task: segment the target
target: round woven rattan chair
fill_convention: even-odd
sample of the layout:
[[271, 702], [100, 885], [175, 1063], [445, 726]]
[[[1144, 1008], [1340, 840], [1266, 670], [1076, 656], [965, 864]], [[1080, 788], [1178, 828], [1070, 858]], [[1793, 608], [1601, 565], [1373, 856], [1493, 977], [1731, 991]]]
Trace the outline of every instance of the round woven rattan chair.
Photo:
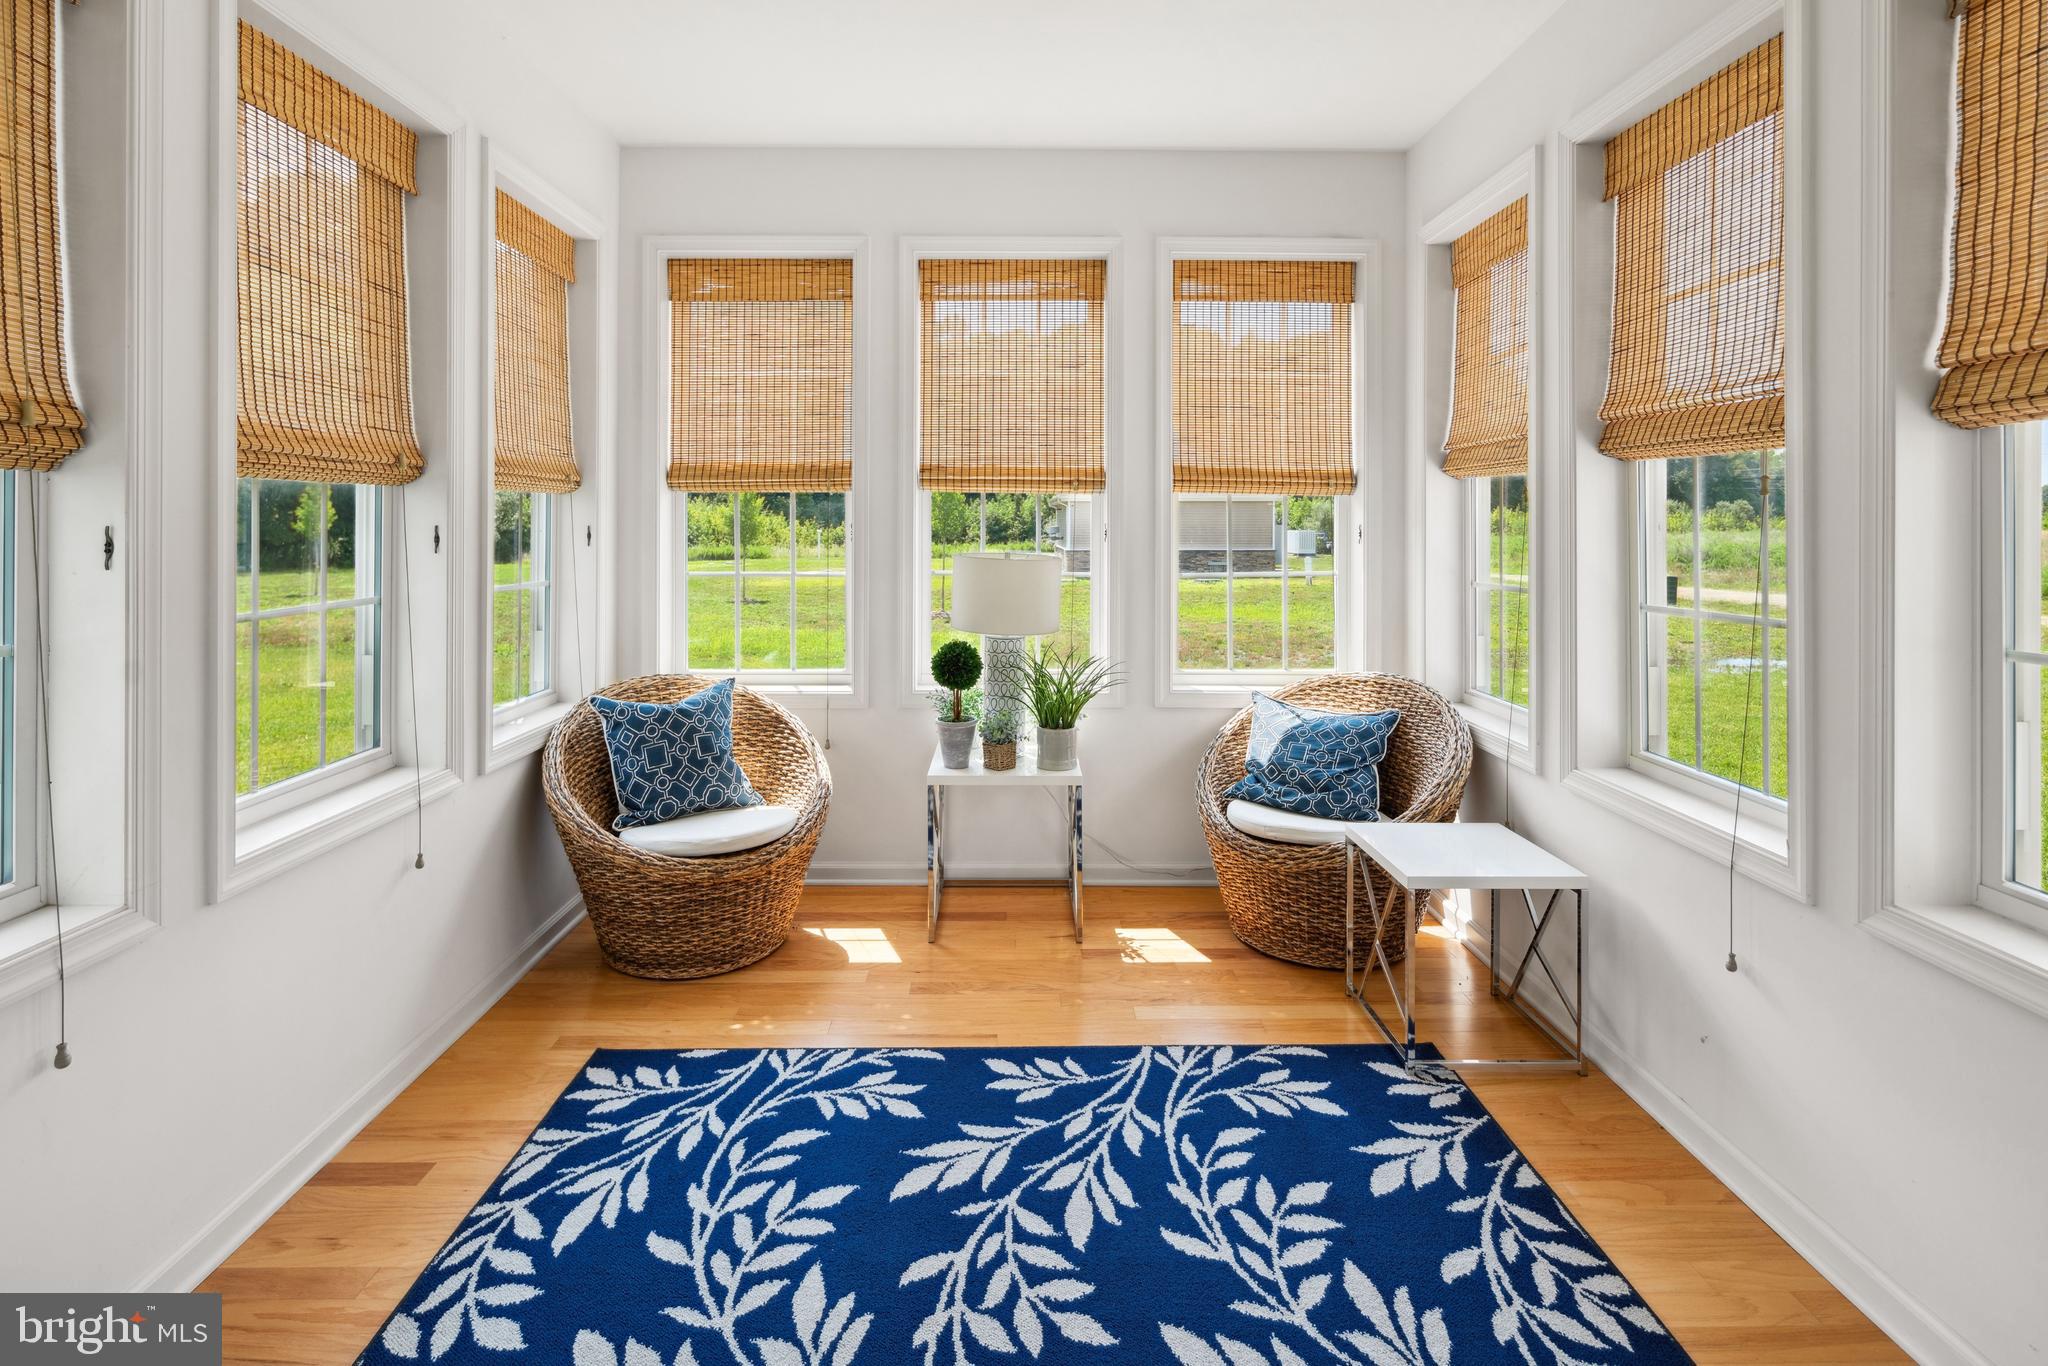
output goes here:
[[[618, 807], [601, 722], [588, 700], [578, 705], [555, 727], [547, 743], [542, 770], [545, 795], [606, 962], [624, 974], [680, 980], [728, 972], [756, 962], [781, 946], [791, 929], [809, 864], [826, 818], [831, 788], [829, 768], [817, 744], [790, 712], [742, 686], [733, 691], [734, 756], [762, 800], [798, 811], [795, 828], [770, 844], [730, 854], [683, 858], [643, 851], [621, 841], [611, 828]], [[637, 702], [675, 702], [708, 687], [713, 681], [691, 676], [646, 676], [620, 682], [600, 691], [604, 697]]]
[[[1195, 782], [1202, 823], [1233, 934], [1248, 946], [1271, 956], [1319, 968], [1341, 968], [1344, 962], [1345, 846], [1271, 842], [1244, 833], [1227, 823], [1225, 792], [1243, 776], [1252, 715], [1248, 707], [1227, 722], [1201, 761]], [[1439, 693], [1415, 681], [1389, 674], [1333, 675], [1299, 682], [1270, 695], [1300, 706], [1343, 712], [1400, 711], [1401, 719], [1380, 769], [1382, 820], [1449, 822], [1457, 815], [1471, 763], [1471, 737], [1466, 723]], [[1405, 951], [1405, 907], [1387, 922], [1387, 960], [1397, 963]], [[1367, 860], [1363, 868], [1382, 909], [1389, 905], [1391, 879]], [[1362, 946], [1370, 937], [1364, 876], [1357, 887], [1357, 915]]]

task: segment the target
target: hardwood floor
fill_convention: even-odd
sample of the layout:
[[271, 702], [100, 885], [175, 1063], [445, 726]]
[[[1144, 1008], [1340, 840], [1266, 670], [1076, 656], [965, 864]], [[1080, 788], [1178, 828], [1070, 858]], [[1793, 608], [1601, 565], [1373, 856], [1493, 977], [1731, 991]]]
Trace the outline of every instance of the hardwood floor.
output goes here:
[[[1090, 889], [1088, 944], [1073, 945], [1059, 891], [993, 887], [952, 890], [939, 944], [924, 943], [922, 888], [814, 888], [788, 945], [750, 970], [694, 983], [639, 982], [603, 968], [587, 926], [580, 927], [240, 1247], [200, 1288], [222, 1293], [229, 1362], [350, 1362], [593, 1048], [905, 1043], [933, 1045], [1376, 1041], [1335, 976], [1262, 958], [1231, 938], [1214, 889]], [[1908, 1358], [1604, 1076], [1494, 1073], [1471, 1079], [1483, 1102], [1699, 1362], [1872, 1364]], [[1416, 972], [1422, 1033], [1452, 1055], [1536, 1051], [1541, 1036], [1488, 994], [1484, 966], [1450, 941], [1426, 930]]]

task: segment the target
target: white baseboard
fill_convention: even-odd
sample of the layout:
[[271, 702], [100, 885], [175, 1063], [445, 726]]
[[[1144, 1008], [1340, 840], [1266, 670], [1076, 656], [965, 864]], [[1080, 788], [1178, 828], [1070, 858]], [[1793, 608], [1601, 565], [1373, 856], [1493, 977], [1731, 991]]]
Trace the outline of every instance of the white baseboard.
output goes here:
[[1820, 1215], [1769, 1174], [1655, 1078], [1609, 1036], [1589, 1025], [1587, 1032], [1588, 1057], [1719, 1180], [1898, 1345], [1923, 1366], [1991, 1366], [1991, 1361], [1856, 1249]]
[[[928, 878], [923, 863], [813, 861], [806, 879], [808, 884], [826, 886], [925, 886]], [[1084, 869], [1084, 886], [1211, 886], [1215, 884], [1214, 868], [1206, 863], [1167, 870], [1133, 870], [1111, 862], [1102, 862]], [[1063, 865], [1014, 865], [948, 862], [949, 877], [965, 880], [1063, 881], [1067, 873]]]
[[225, 1210], [140, 1283], [136, 1293], [189, 1291], [209, 1274], [526, 974], [583, 916], [581, 896], [574, 897], [534, 930], [507, 964], [462, 999], [439, 1020], [425, 1029], [391, 1062]]

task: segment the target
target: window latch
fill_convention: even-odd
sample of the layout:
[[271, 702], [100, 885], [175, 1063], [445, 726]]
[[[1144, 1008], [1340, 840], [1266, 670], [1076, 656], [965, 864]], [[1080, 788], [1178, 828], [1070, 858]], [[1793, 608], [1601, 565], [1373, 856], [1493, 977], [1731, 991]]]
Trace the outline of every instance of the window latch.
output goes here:
[[586, 524], [586, 547], [593, 546], [593, 533], [591, 525]]
[[103, 569], [110, 571], [115, 551], [115, 543], [113, 527], [109, 524], [104, 527], [103, 552]]
[[441, 547], [441, 529], [436, 523], [433, 528], [432, 546], [434, 554], [438, 554]]

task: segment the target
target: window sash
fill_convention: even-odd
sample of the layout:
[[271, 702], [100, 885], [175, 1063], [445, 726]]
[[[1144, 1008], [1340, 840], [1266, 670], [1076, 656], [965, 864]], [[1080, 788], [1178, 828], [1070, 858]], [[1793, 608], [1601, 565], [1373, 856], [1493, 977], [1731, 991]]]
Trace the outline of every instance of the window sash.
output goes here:
[[[680, 668], [709, 678], [731, 677], [757, 685], [845, 691], [853, 669], [855, 645], [851, 625], [852, 494], [833, 490], [690, 490], [675, 490], [677, 575], [681, 581], [675, 618], [677, 627], [675, 654]], [[746, 583], [770, 578], [785, 579], [788, 606], [787, 663], [782, 666], [747, 666], [744, 644]], [[762, 491], [787, 498], [788, 563], [780, 569], [749, 570], [741, 553], [743, 521], [741, 498]], [[730, 580], [731, 665], [720, 665], [692, 659], [691, 580]], [[799, 570], [798, 497], [808, 494], [836, 495], [842, 498], [842, 539], [835, 556], [837, 568]], [[697, 496], [719, 496], [729, 500], [732, 522], [728, 569], [692, 569], [688, 499]], [[828, 652], [838, 653], [840, 663], [798, 668], [802, 628], [798, 585], [806, 580], [839, 581], [839, 591], [826, 599], [834, 604], [827, 623]]]
[[[1252, 493], [1203, 494], [1171, 493], [1168, 562], [1171, 678], [1178, 687], [1261, 686], [1330, 674], [1347, 666], [1353, 632], [1347, 529], [1355, 525], [1355, 495]], [[1332, 510], [1330, 543], [1311, 558], [1331, 560], [1327, 571], [1319, 566], [1312, 573], [1328, 575], [1334, 605], [1330, 664], [1302, 666], [1294, 657], [1294, 580], [1300, 569], [1291, 565], [1286, 543], [1292, 500], [1330, 498]], [[1182, 609], [1184, 584], [1189, 580], [1222, 582], [1224, 663], [1219, 667], [1184, 663]], [[1277, 580], [1279, 660], [1275, 665], [1239, 661], [1239, 597], [1242, 584], [1267, 579]], [[1245, 502], [1275, 500], [1276, 567], [1270, 570], [1239, 569], [1238, 554], [1251, 548], [1237, 546], [1239, 524], [1235, 509]], [[1189, 545], [1184, 519], [1188, 504], [1218, 503], [1223, 507], [1222, 572], [1187, 574], [1181, 566], [1184, 552], [1215, 549]]]
[[[1790, 789], [1789, 766], [1795, 751], [1786, 734], [1785, 774], [1774, 769], [1778, 730], [1790, 724], [1773, 695], [1774, 632], [1784, 632], [1783, 663], [1787, 671], [1785, 711], [1790, 707], [1790, 612], [1771, 613], [1772, 575], [1764, 575], [1765, 595], [1755, 615], [1703, 607], [1704, 574], [1702, 544], [1705, 507], [1704, 463], [1715, 456], [1671, 457], [1693, 462], [1690, 544], [1691, 595], [1689, 605], [1663, 602], [1668, 530], [1666, 461], [1636, 461], [1636, 558], [1632, 643], [1634, 669], [1631, 762], [1663, 776], [1674, 776], [1725, 801], [1736, 799], [1782, 814], [1789, 801], [1769, 790], [1777, 782]], [[1737, 782], [1707, 769], [1706, 649], [1703, 628], [1713, 623], [1754, 629], [1761, 675], [1758, 785]], [[1692, 701], [1689, 711], [1694, 762], [1656, 752], [1651, 720], [1661, 688], [1669, 734], [1668, 648], [1652, 648], [1667, 621], [1687, 621], [1692, 631], [1691, 657]], [[1772, 547], [1769, 499], [1764, 499], [1759, 522], [1759, 555], [1768, 567]], [[1789, 578], [1781, 583], [1789, 606]], [[1778, 458], [1782, 480], [1784, 456]]]
[[[1525, 700], [1534, 687], [1530, 583], [1532, 579], [1527, 473], [1513, 476], [1491, 475], [1464, 479], [1469, 505], [1468, 529], [1469, 588], [1472, 618], [1468, 632], [1467, 687], [1471, 698], [1518, 712], [1527, 712], [1528, 701], [1515, 701], [1499, 686], [1508, 676], [1512, 639], [1506, 627], [1506, 595], [1520, 595], [1523, 601], [1520, 672]], [[1505, 504], [1504, 478], [1515, 477], [1524, 479], [1525, 525], [1522, 555], [1523, 573], [1519, 581], [1507, 577], [1504, 564], [1497, 573], [1492, 557], [1494, 544], [1493, 509]], [[1501, 626], [1501, 647], [1495, 650], [1492, 633], [1497, 615]]]
[[[390, 652], [386, 647], [389, 524], [390, 506], [376, 485], [355, 485], [357, 585], [360, 589], [366, 569], [375, 588], [370, 592], [329, 599], [328, 535], [314, 537], [317, 596], [306, 602], [261, 609], [261, 486], [266, 480], [250, 477], [249, 571], [246, 589], [238, 592], [231, 627], [249, 626], [247, 760], [235, 776], [249, 785], [234, 798], [239, 820], [244, 821], [311, 799], [395, 762], [389, 741]], [[317, 708], [318, 760], [312, 767], [268, 783], [261, 782], [263, 741], [262, 684], [262, 624], [308, 616], [318, 619], [318, 658], [328, 660], [328, 622], [333, 611], [356, 612], [358, 634], [354, 660], [355, 729], [361, 749], [339, 758], [328, 758], [328, 691], [321, 688]], [[374, 692], [367, 723], [361, 704], [366, 680]], [[323, 490], [322, 522], [336, 485], [314, 484]], [[235, 645], [235, 686], [240, 689], [243, 651]], [[365, 502], [375, 510], [363, 516]]]
[[[922, 490], [917, 490], [919, 531], [914, 600], [920, 605], [919, 620], [924, 624], [913, 633], [914, 659], [911, 674], [915, 690], [926, 693], [935, 687], [930, 676], [930, 656], [938, 645], [937, 614], [950, 599], [951, 566], [938, 566], [938, 547], [933, 536], [933, 502], [936, 497], [953, 492], [977, 500], [975, 550], [988, 549], [986, 496], [1004, 496], [1005, 490]], [[1089, 617], [1087, 639], [1071, 646], [1099, 656], [1108, 654], [1104, 556], [1107, 545], [1106, 494], [1097, 492], [1069, 495], [1089, 509], [1086, 535], [1087, 569], [1079, 571], [1063, 566], [1061, 578], [1063, 600], [1070, 584], [1086, 584]], [[1057, 553], [1074, 547], [1056, 543], [1047, 526], [1042, 502], [1035, 502], [1032, 548], [1041, 553]], [[1065, 638], [1061, 635], [1032, 638], [1031, 648], [1038, 651]], [[944, 579], [949, 590], [939, 599], [933, 598], [934, 585]], [[1048, 499], [1056, 494], [1025, 495]]]
[[[558, 607], [553, 578], [556, 508], [552, 494], [521, 492], [527, 514], [520, 519], [514, 577], [499, 581], [494, 526], [491, 608], [486, 621], [491, 641], [491, 692], [493, 711], [500, 716], [553, 695], [556, 665], [553, 655], [554, 628]], [[515, 617], [513, 665], [516, 693], [503, 701], [497, 699], [497, 605], [499, 596], [513, 594]], [[538, 610], [529, 618], [528, 607], [537, 596]], [[515, 570], [521, 562], [528, 567], [523, 574]]]

